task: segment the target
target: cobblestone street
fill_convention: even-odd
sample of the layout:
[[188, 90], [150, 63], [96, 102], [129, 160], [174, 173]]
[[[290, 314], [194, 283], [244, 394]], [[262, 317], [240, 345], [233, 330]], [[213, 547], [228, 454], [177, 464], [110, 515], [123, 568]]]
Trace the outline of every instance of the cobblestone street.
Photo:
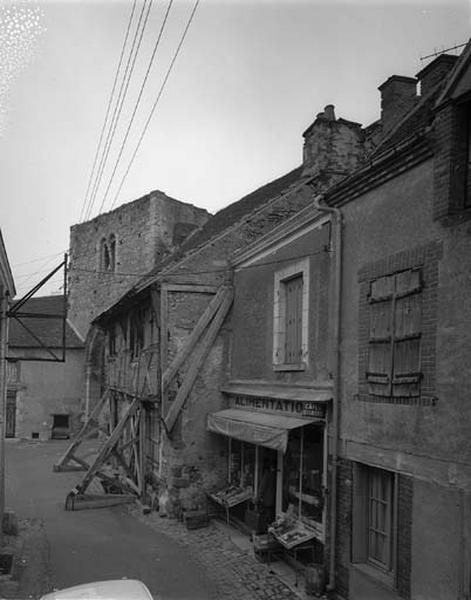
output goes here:
[[159, 517], [158, 512], [143, 516], [133, 507], [132, 512], [140, 519], [160, 532], [164, 533], [186, 548], [194, 560], [198, 561], [206, 572], [208, 577], [215, 586], [217, 599], [232, 600], [248, 600], [252, 599], [263, 600], [275, 599], [284, 600], [294, 600], [305, 597], [300, 582], [299, 589], [295, 589], [283, 582], [273, 570], [274, 564], [269, 565], [258, 562], [251, 551], [243, 549], [233, 542], [226, 528], [213, 522], [206, 528], [188, 531], [183, 524], [177, 521]]
[[287, 569], [283, 580], [274, 572], [284, 568], [281, 563], [263, 564], [255, 559], [248, 537], [238, 534], [217, 521], [211, 521], [208, 527], [188, 531], [181, 522], [160, 517], [158, 513], [143, 515], [139, 505], [65, 513], [63, 502], [66, 494], [77, 477], [76, 473], [52, 473], [52, 465], [66, 446], [66, 442], [20, 443], [8, 445], [8, 500], [22, 521], [23, 530], [17, 544], [19, 554], [14, 558], [21, 563], [20, 583], [0, 582], [0, 596], [4, 598], [37, 598], [54, 588], [59, 589], [93, 580], [126, 577], [135, 577], [145, 582], [155, 597], [161, 600], [294, 600], [304, 597], [302, 581], [296, 589]]

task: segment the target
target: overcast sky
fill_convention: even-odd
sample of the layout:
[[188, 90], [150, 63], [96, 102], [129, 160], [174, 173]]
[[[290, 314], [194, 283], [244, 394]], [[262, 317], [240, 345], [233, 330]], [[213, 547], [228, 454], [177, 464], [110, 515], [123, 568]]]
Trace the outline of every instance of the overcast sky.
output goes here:
[[[147, 131], [115, 206], [135, 199], [154, 189], [213, 212], [300, 164], [302, 155], [302, 133], [326, 104], [335, 104], [337, 116], [368, 124], [379, 117], [379, 85], [393, 74], [414, 76], [430, 59], [421, 62], [420, 57], [467, 41], [471, 30], [469, 0], [404, 1], [268, 0], [201, 0]], [[100, 132], [132, 6], [132, 0], [62, 0], [56, 2], [0, 0], [0, 152], [1, 226], [19, 292], [24, 292], [57, 263], [68, 246], [69, 227], [80, 219]], [[103, 179], [90, 216], [109, 210], [191, 12], [194, 0], [174, 0], [151, 73], [106, 201], [103, 197], [120, 148], [169, 0], [154, 0], [146, 29]], [[138, 0], [136, 11], [141, 9], [143, 0]]]

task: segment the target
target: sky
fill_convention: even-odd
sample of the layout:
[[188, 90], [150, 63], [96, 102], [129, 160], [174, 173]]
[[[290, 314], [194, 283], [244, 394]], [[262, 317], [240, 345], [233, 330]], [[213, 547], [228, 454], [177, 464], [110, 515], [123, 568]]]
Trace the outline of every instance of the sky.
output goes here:
[[[432, 59], [420, 58], [466, 42], [471, 34], [470, 4], [468, 0], [389, 0], [201, 0], [165, 84], [167, 72], [194, 6], [194, 0], [173, 0], [125, 146], [123, 142], [170, 0], [147, 0], [149, 16], [96, 196], [90, 192], [95, 186], [90, 176], [133, 4], [133, 0], [0, 0], [0, 224], [19, 294], [24, 293], [59, 263], [68, 247], [70, 226], [157, 189], [174, 198], [203, 207], [213, 213], [302, 163], [302, 133], [326, 104], [334, 104], [337, 115], [366, 125], [379, 118], [380, 98], [377, 87], [393, 74], [413, 76]], [[144, 0], [137, 0], [126, 48], [130, 49], [132, 37]], [[53, 279], [42, 293], [59, 291], [61, 278]], [[128, 166], [142, 134], [142, 141], [126, 176]], [[145, 132], [144, 126], [154, 105], [155, 109]]]

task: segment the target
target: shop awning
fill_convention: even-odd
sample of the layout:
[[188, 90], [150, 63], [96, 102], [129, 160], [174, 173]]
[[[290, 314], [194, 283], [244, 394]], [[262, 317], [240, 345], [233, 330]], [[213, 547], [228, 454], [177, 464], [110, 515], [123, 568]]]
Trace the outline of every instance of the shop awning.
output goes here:
[[333, 396], [332, 389], [307, 387], [308, 386], [267, 383], [263, 382], [253, 382], [232, 380], [220, 388], [222, 392], [232, 395], [236, 395], [256, 397], [267, 397], [277, 399], [284, 399], [296, 401], [327, 402], [331, 400]]
[[207, 415], [207, 427], [210, 431], [236, 439], [247, 442], [286, 452], [289, 431], [314, 422], [323, 422], [319, 419], [301, 418], [290, 416], [262, 413], [238, 409], [228, 409]]

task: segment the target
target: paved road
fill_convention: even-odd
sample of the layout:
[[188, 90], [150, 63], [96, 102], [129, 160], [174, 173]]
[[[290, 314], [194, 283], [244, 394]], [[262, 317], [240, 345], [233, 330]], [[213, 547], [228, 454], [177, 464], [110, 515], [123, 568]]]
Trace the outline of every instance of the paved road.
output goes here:
[[6, 458], [7, 464], [7, 505], [15, 510], [20, 518], [38, 518], [44, 521], [51, 547], [52, 582], [55, 588], [62, 588], [95, 580], [126, 577], [140, 579], [145, 582], [154, 596], [167, 600], [207, 600], [216, 596], [212, 584], [204, 575], [200, 567], [187, 551], [166, 535], [150, 528], [120, 507], [70, 512], [64, 510], [65, 497], [79, 480], [81, 473], [52, 473], [52, 466], [67, 448], [67, 443], [60, 441], [38, 442], [13, 442], [7, 442]]

